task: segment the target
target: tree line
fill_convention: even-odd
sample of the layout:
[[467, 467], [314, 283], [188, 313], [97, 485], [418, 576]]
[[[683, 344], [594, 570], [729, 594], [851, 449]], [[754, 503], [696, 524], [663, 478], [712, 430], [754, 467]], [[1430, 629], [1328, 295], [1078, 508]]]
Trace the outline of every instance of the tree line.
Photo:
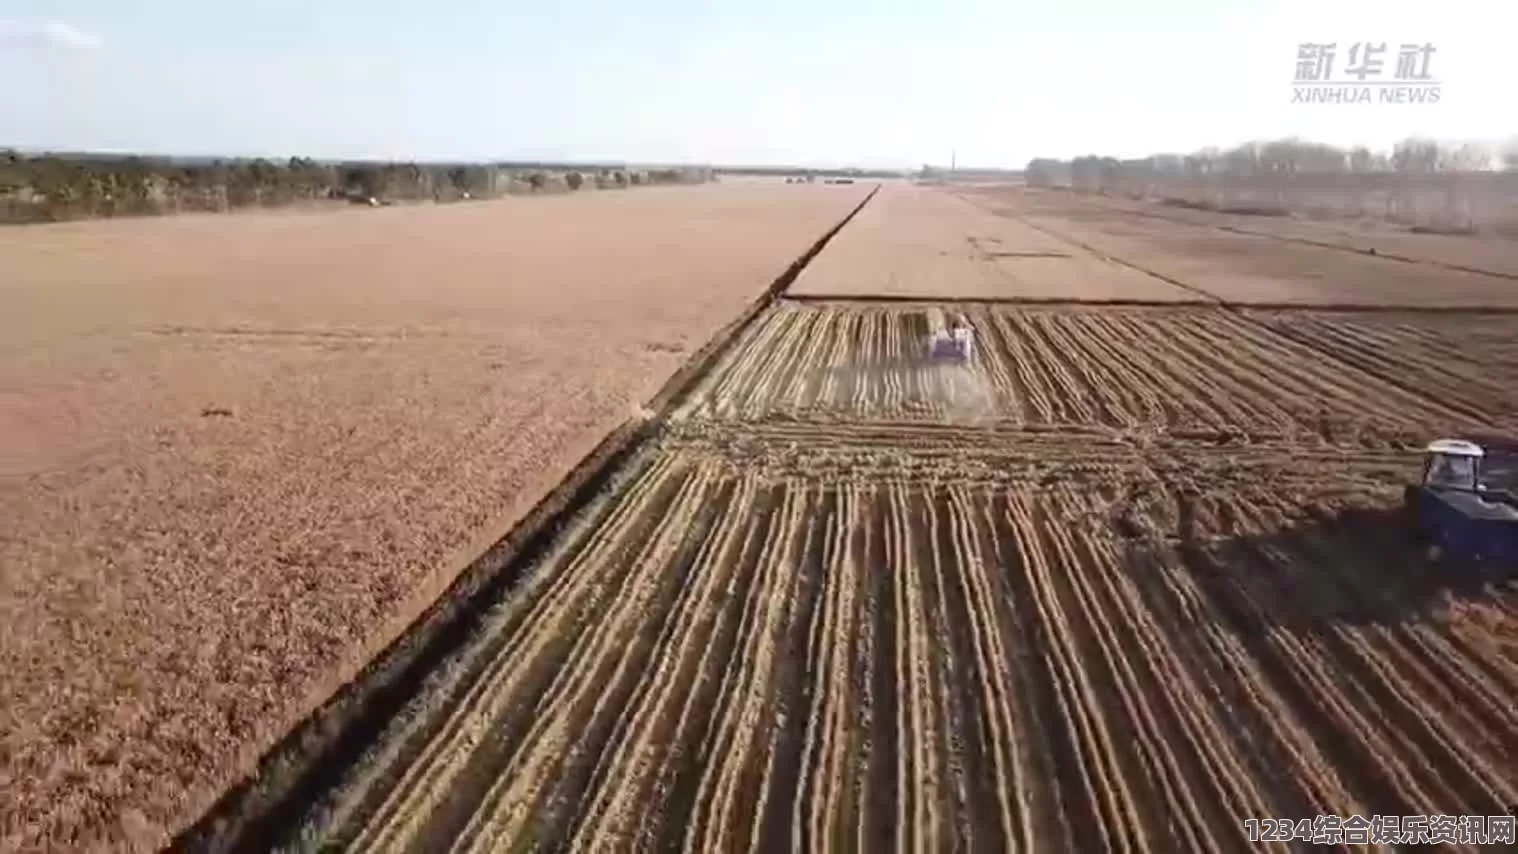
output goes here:
[[703, 168], [637, 169], [605, 167], [557, 169], [544, 165], [492, 164], [424, 164], [412, 162], [323, 162], [296, 156], [280, 163], [266, 159], [189, 160], [138, 156], [26, 154], [0, 151], [0, 223], [30, 223], [121, 216], [157, 215], [184, 212], [215, 212], [326, 201], [343, 201], [371, 205], [429, 201], [446, 202], [493, 198], [515, 193], [573, 192], [583, 189], [618, 189], [655, 184], [698, 183], [713, 180], [712, 170]]
[[1035, 158], [1026, 166], [1025, 181], [1032, 187], [1067, 187], [1075, 191], [1164, 200], [1170, 203], [1231, 212], [1276, 215], [1297, 211], [1380, 217], [1412, 224], [1472, 230], [1489, 224], [1509, 228], [1518, 196], [1518, 141], [1499, 150], [1475, 144], [1448, 145], [1428, 138], [1405, 138], [1386, 152], [1361, 147], [1349, 149], [1298, 139], [1251, 142], [1227, 149], [1212, 147], [1189, 154], [1158, 154], [1132, 160], [1093, 155], [1066, 160]]

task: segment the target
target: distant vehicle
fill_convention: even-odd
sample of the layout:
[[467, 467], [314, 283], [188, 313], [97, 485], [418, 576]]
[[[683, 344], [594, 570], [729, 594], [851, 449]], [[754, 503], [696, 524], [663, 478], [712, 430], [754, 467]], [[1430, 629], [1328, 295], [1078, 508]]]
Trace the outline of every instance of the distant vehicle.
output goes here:
[[1492, 435], [1470, 435], [1434, 440], [1425, 449], [1425, 460], [1421, 482], [1404, 487], [1404, 510], [1411, 539], [1424, 548], [1427, 558], [1436, 562], [1501, 564], [1506, 570], [1518, 565], [1518, 439]]
[[974, 347], [974, 331], [966, 318], [961, 314], [956, 314], [951, 323], [944, 323], [941, 313], [935, 309], [929, 312], [929, 328], [928, 359], [933, 362], [944, 362], [958, 364], [967, 364], [973, 359]]

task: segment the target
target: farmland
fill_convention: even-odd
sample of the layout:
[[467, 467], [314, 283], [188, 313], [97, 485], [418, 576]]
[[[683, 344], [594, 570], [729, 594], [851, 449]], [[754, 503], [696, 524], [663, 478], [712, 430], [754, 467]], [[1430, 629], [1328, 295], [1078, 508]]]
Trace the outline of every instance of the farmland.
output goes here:
[[[1160, 435], [1176, 433], [1356, 443], [1408, 442], [1429, 432], [1512, 421], [1518, 402], [1507, 388], [1482, 378], [1482, 364], [1514, 364], [1513, 319], [1487, 321], [1488, 337], [1476, 338], [1467, 319], [1449, 319], [1422, 327], [1286, 313], [1243, 315], [1202, 308], [964, 306], [959, 310], [979, 332], [979, 359], [973, 372], [926, 364], [918, 357], [928, 329], [923, 304], [806, 303], [784, 303], [749, 329], [740, 345], [742, 356], [718, 365], [694, 390], [685, 411], [704, 416], [745, 420], [882, 421], [1054, 427], [1069, 425]], [[1466, 361], [1446, 364], [1455, 335], [1466, 335]], [[1446, 371], [1463, 370], [1459, 391], [1449, 388]], [[1443, 349], [1425, 337], [1443, 330]]]
[[1513, 308], [1517, 304], [1518, 242], [1509, 237], [1430, 235], [1372, 227], [1358, 228], [1322, 222], [1181, 210], [1114, 199], [1083, 197], [1064, 192], [1019, 189], [965, 193], [980, 208], [1001, 214], [1026, 227], [1062, 237], [1090, 253], [1115, 258], [1162, 280], [1185, 283], [1218, 300], [1240, 304], [1281, 303], [1307, 306], [1346, 305], [1396, 305], [1424, 308]]
[[[1518, 249], [1512, 234], [1431, 234], [1381, 220], [1252, 215], [1193, 209], [1176, 205], [1114, 197], [1086, 197], [1076, 202], [1065, 192], [1020, 190], [1018, 211], [1029, 214], [1036, 207], [1091, 217], [1106, 211], [1116, 211], [1120, 218], [1150, 220], [1203, 226], [1219, 232], [1273, 239], [1282, 242], [1327, 248], [1434, 266], [1449, 270], [1484, 273], [1507, 278], [1518, 276]], [[985, 200], [1008, 194], [981, 190], [971, 193]], [[1517, 192], [1508, 194], [1509, 199], [1518, 198]]]
[[829, 296], [969, 297], [1007, 299], [1188, 301], [1200, 295], [1093, 253], [1049, 233], [986, 210], [940, 190], [909, 186], [896, 188], [877, 197], [804, 273], [791, 291], [798, 295]]
[[[52, 386], [111, 414], [115, 445], [88, 418], [30, 433], [52, 468], [26, 474], [8, 501], [41, 501], [34, 525], [82, 532], [79, 547], [22, 539], [6, 557], [69, 577], [52, 602], [78, 596], [98, 554], [124, 567], [127, 604], [97, 601], [65, 621], [13, 614], [77, 655], [124, 646], [49, 700], [73, 711], [74, 744], [57, 729], [8, 747], [6, 774], [26, 781], [16, 839], [130, 839], [130, 824], [154, 844], [203, 815], [177, 842], [195, 851], [285, 845], [353, 850], [1237, 850], [1247, 817], [1511, 813], [1518, 794], [1518, 595], [1511, 582], [1447, 578], [1405, 546], [1396, 507], [1429, 436], [1468, 427], [1518, 429], [1518, 313], [1500, 277], [1164, 221], [1090, 200], [1027, 191], [736, 185], [535, 201], [530, 217], [490, 206], [376, 211], [307, 239], [293, 217], [254, 219], [253, 241], [166, 276], [159, 232], [48, 231], [58, 241], [99, 240], [128, 294], [113, 297], [52, 269], [34, 245], [35, 282], [96, 296], [67, 307], [34, 291], [7, 294], [79, 340], [42, 358], [42, 334], [18, 330], [9, 344], [33, 371], [134, 366], [115, 397], [83, 384]], [[979, 336], [971, 365], [928, 365], [920, 359], [929, 309], [963, 312]], [[334, 234], [379, 256], [341, 274], [364, 287], [309, 296]], [[551, 517], [525, 511], [608, 430], [614, 436], [550, 495]], [[169, 395], [171, 366], [190, 356], [211, 373]], [[306, 361], [247, 366], [248, 348], [299, 349]], [[261, 771], [205, 812], [212, 795], [267, 749]], [[176, 674], [152, 687], [110, 687], [135, 669]], [[89, 620], [113, 612], [131, 617], [116, 635], [90, 634]], [[54, 723], [35, 706], [5, 707], [21, 724]], [[38, 769], [59, 751], [74, 765], [62, 780]], [[552, 248], [585, 235], [602, 235], [570, 259]], [[319, 704], [321, 712], [274, 745], [286, 725]], [[274, 697], [285, 680], [302, 685], [303, 702]], [[147, 795], [127, 784], [175, 773]], [[163, 637], [131, 640], [150, 619]]]
[[789, 188], [752, 184], [669, 188], [451, 206], [311, 213], [259, 213], [82, 222], [1, 230], [0, 461], [0, 673], [0, 851], [41, 845], [155, 848], [206, 808], [286, 731], [395, 638], [481, 552], [535, 507], [604, 437], [628, 421], [682, 365], [867, 195], [868, 187]]
[[[494, 612], [420, 703], [303, 820], [302, 838], [357, 850], [493, 850], [505, 844], [695, 850], [946, 850], [971, 844], [1001, 850], [1228, 850], [1246, 845], [1242, 817], [1257, 815], [1493, 813], [1517, 795], [1518, 592], [1476, 596], [1454, 589], [1405, 548], [1390, 513], [1409, 467], [1389, 433], [1368, 443], [1363, 432], [1318, 433], [1279, 402], [1353, 418], [1352, 389], [1386, 406], [1361, 413], [1380, 430], [1407, 429], [1449, 415], [1365, 374], [1338, 374], [1281, 344], [1257, 380], [1200, 386], [1207, 362], [1178, 356], [1212, 335], [1261, 335], [1220, 315], [1127, 315], [1177, 343], [1172, 352], [1096, 323], [1114, 310], [999, 309], [970, 315], [993, 342], [963, 382], [1002, 391], [978, 418], [956, 419], [957, 387], [928, 376], [903, 351], [922, 321], [911, 307], [826, 307], [780, 303], [744, 335], [622, 474], [619, 489], [590, 508]], [[1108, 365], [1128, 365], [1131, 375], [1083, 374], [1079, 337], [1109, 341]], [[1044, 340], [1065, 320], [1065, 346], [1010, 357], [1002, 342]], [[1227, 412], [1251, 435], [1208, 432], [1207, 416]], [[1042, 379], [1023, 387], [1003, 371], [1013, 364]], [[1171, 382], [1145, 381], [1168, 363]]]

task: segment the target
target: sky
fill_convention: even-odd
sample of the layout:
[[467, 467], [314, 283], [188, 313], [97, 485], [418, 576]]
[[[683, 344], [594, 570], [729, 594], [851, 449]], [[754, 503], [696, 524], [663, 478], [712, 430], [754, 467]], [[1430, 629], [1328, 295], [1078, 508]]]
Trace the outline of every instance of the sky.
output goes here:
[[[924, 163], [1020, 167], [1034, 156], [1138, 156], [1289, 136], [1383, 149], [1409, 134], [1488, 142], [1518, 136], [1518, 51], [1506, 43], [1518, 18], [1513, 0], [1464, 0], [1444, 6], [1410, 0], [1191, 0], [1016, 2], [1009, 0], [641, 0], [637, 3], [497, 0], [265, 0], [253, 5], [180, 0], [8, 0], [0, 6], [0, 78], [9, 82], [0, 115], [0, 146], [208, 155], [446, 160], [527, 159], [916, 168]], [[1302, 42], [1337, 42], [1342, 56], [1351, 43], [1432, 43], [1430, 71], [1442, 84], [1438, 104], [1291, 103], [1297, 50]]]

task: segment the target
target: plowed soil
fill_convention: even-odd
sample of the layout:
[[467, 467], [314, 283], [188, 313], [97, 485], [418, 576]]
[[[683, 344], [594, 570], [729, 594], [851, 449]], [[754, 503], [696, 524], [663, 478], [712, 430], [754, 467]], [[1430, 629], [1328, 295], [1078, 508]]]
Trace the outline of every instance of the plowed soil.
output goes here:
[[[1405, 544], [1398, 505], [1430, 436], [1467, 427], [1518, 429], [1518, 315], [1279, 311], [1266, 304], [1374, 300], [1432, 306], [1505, 292], [1409, 264], [1099, 210], [993, 205], [1004, 217], [942, 192], [899, 185], [883, 191], [801, 275], [792, 297], [769, 305], [672, 404], [639, 413], [641, 443], [503, 576], [522, 583], [459, 606], [474, 620], [398, 713], [374, 711], [349, 747], [315, 750], [297, 739], [269, 757], [266, 788], [207, 817], [197, 850], [232, 850], [271, 833], [291, 849], [387, 852], [532, 850], [1213, 852], [1251, 849], [1244, 821], [1272, 817], [1511, 814], [1518, 801], [1518, 586], [1510, 577], [1445, 574]], [[363, 334], [293, 323], [299, 272], [330, 267], [325, 254], [244, 275], [224, 319], [190, 267], [160, 285], [143, 258], [120, 263], [140, 291], [191, 300], [149, 324], [138, 300], [103, 294], [77, 318], [36, 289], [20, 297], [85, 340], [52, 363], [99, 370], [103, 352], [130, 353], [116, 396], [60, 382], [56, 412], [108, 412], [131, 436], [7, 493], [0, 510], [21, 521], [0, 557], [32, 568], [5, 583], [48, 595], [1, 597], [6, 624], [5, 766], [7, 844], [160, 839], [314, 696], [438, 582], [439, 555], [529, 490], [511, 478], [547, 472], [681, 358], [676, 354], [754, 296], [777, 247], [812, 242], [865, 192], [760, 184], [698, 191], [705, 204], [659, 221], [631, 202], [601, 218], [605, 253], [579, 243], [578, 278], [547, 277], [557, 236], [586, 240], [583, 222], [515, 220], [513, 251], [487, 252], [489, 211], [431, 215], [477, 218], [472, 241], [440, 226], [368, 231], [378, 286], [338, 292], [346, 312], [405, 314]], [[390, 243], [421, 232], [453, 256], [478, 250], [512, 273], [508, 290], [459, 270], [414, 293], [426, 266]], [[971, 365], [924, 363], [928, 310], [965, 312], [979, 333]], [[192, 390], [169, 394], [173, 367], [189, 357], [216, 366]], [[930, 302], [962, 298], [1160, 303], [1141, 307]], [[24, 420], [39, 435], [93, 426], [82, 417]], [[251, 263], [260, 253], [222, 246], [219, 264]], [[113, 318], [134, 335], [90, 337]], [[896, 301], [840, 301], [867, 289]], [[253, 285], [286, 281], [271, 299]]]
[[[1220, 301], [1237, 304], [1265, 303], [1310, 306], [1377, 306], [1495, 308], [1518, 308], [1518, 240], [1409, 235], [1392, 242], [1356, 242], [1326, 234], [1311, 236], [1291, 233], [1292, 226], [1267, 224], [1264, 217], [1248, 218], [1262, 223], [1240, 226], [1204, 217], [1149, 215], [1152, 209], [1063, 192], [1002, 188], [995, 191], [965, 192], [977, 205], [1031, 229], [1057, 237], [1089, 253], [1120, 259], [1127, 264]], [[1368, 253], [1377, 248], [1387, 256]]]
[[[986, 311], [972, 321], [994, 331], [970, 373], [996, 393], [987, 418], [954, 420], [954, 388], [910, 365], [917, 308], [781, 305], [751, 329], [625, 471], [619, 488], [586, 510], [520, 589], [486, 617], [474, 641], [294, 831], [306, 842], [356, 850], [1122, 850], [1156, 852], [1246, 850], [1246, 817], [1510, 813], [1518, 791], [1518, 589], [1502, 584], [1459, 586], [1406, 548], [1393, 510], [1418, 463], [1393, 435], [1452, 414], [1409, 375], [1403, 387], [1228, 312]], [[1383, 353], [1415, 363], [1424, 334], [1409, 325]], [[1315, 430], [1314, 411], [1356, 426], [1347, 432]]]
[[828, 251], [807, 267], [790, 291], [799, 295], [848, 296], [901, 296], [923, 298], [978, 298], [1036, 300], [1130, 300], [1171, 302], [1215, 299], [1146, 273], [1010, 218], [1000, 217], [945, 191], [906, 184], [886, 184], [872, 201], [830, 245]]
[[609, 432], [628, 421], [673, 372], [865, 197], [870, 187], [788, 187], [749, 183], [436, 207], [77, 223], [0, 231], [0, 777], [0, 850], [155, 848], [207, 809], [225, 787], [254, 770], [256, 758], [402, 630], [470, 562], [534, 505]]
[[[1085, 196], [1079, 201], [1132, 216], [1194, 224], [1237, 233], [1382, 256], [1406, 261], [1477, 271], [1518, 279], [1518, 243], [1512, 234], [1482, 234], [1472, 235], [1415, 233], [1408, 226], [1377, 220], [1309, 219], [1301, 216], [1261, 216], [1215, 212], [1111, 196], [1101, 197]], [[1042, 197], [1051, 202], [1069, 193], [1056, 190], [983, 190], [964, 188], [967, 196], [989, 196], [1017, 206], [1017, 201]], [[1509, 197], [1514, 210], [1518, 212], [1518, 199]]]
[[928, 363], [924, 358], [929, 304], [784, 303], [750, 328], [733, 356], [716, 366], [695, 389], [685, 410], [692, 415], [749, 420], [879, 420], [988, 425], [1097, 426], [1122, 431], [1363, 443], [1414, 442], [1428, 433], [1495, 424], [1518, 424], [1518, 398], [1505, 378], [1518, 377], [1518, 317], [1443, 316], [1430, 319], [1284, 312], [1256, 317], [1210, 309], [1020, 307], [973, 305], [955, 307], [977, 329], [977, 358], [967, 367]]

